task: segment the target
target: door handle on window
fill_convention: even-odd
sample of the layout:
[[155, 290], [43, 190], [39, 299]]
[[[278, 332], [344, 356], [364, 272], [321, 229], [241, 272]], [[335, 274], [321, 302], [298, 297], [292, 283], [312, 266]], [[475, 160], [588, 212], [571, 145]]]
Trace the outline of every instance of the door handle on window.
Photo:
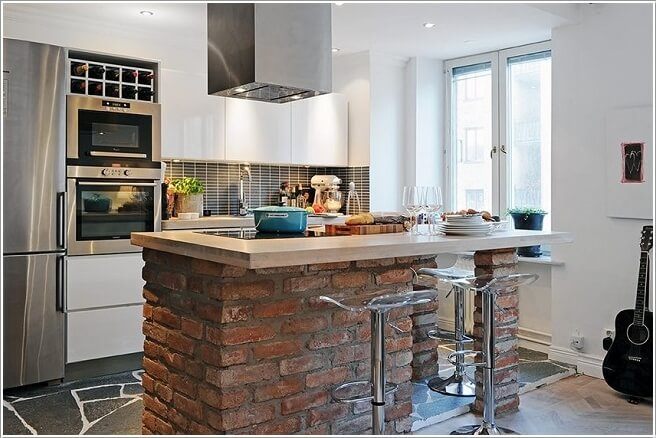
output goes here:
[[491, 160], [493, 158], [493, 154], [497, 152], [497, 147], [495, 146], [493, 146], [490, 152], [490, 156]]
[[501, 145], [500, 148], [501, 152], [505, 154], [507, 153], [505, 146], [506, 145]]

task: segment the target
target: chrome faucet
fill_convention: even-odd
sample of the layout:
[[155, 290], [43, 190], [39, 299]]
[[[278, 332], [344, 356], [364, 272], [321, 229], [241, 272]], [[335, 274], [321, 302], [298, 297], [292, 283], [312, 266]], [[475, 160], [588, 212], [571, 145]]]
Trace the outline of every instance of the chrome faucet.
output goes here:
[[[251, 171], [249, 165], [240, 165], [239, 192], [239, 216], [246, 216], [249, 212], [249, 205], [248, 203], [251, 198]], [[244, 177], [248, 178], [248, 198], [245, 197], [244, 188]]]

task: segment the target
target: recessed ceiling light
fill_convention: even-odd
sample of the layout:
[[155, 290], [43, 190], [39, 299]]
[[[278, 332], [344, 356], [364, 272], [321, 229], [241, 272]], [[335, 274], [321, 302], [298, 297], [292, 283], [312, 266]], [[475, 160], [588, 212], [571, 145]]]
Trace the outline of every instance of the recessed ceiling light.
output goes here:
[[246, 91], [246, 89], [242, 87], [239, 87], [232, 90], [236, 93], [242, 93]]
[[345, 3], [343, 2], [335, 2], [335, 5], [337, 6], [341, 6]]
[[336, 47], [334, 47], [331, 49], [332, 53], [336, 53], [340, 51], [340, 49]]
[[147, 10], [144, 10], [140, 11], [140, 14], [144, 16], [153, 16], [154, 14], [154, 12]]
[[297, 100], [301, 98], [301, 96], [299, 95], [294, 95], [290, 97], [292, 98], [291, 99]]
[[427, 22], [425, 23], [423, 23], [423, 27], [429, 29], [435, 27], [435, 23]]

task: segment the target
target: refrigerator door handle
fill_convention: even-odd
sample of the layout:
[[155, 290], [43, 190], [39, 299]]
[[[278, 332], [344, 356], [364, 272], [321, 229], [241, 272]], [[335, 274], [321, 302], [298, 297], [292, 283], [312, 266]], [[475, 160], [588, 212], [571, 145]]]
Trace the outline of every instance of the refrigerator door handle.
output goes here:
[[57, 246], [62, 249], [65, 249], [66, 244], [65, 237], [66, 228], [65, 224], [66, 210], [66, 192], [58, 192], [57, 195]]
[[60, 312], [65, 312], [65, 301], [66, 279], [66, 259], [64, 255], [58, 255], [56, 259], [56, 310]]

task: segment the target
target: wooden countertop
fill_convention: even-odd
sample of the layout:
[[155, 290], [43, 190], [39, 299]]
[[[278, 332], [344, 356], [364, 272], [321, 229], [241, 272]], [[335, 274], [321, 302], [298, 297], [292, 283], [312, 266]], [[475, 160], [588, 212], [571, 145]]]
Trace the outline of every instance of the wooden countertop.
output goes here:
[[142, 233], [132, 233], [131, 242], [135, 245], [151, 249], [253, 269], [321, 263], [361, 260], [458, 252], [547, 244], [568, 243], [574, 241], [571, 233], [559, 232], [512, 230], [479, 237], [435, 236], [415, 236], [407, 233], [355, 236], [340, 236], [255, 240], [245, 240], [201, 234], [190, 231], [173, 231]]

